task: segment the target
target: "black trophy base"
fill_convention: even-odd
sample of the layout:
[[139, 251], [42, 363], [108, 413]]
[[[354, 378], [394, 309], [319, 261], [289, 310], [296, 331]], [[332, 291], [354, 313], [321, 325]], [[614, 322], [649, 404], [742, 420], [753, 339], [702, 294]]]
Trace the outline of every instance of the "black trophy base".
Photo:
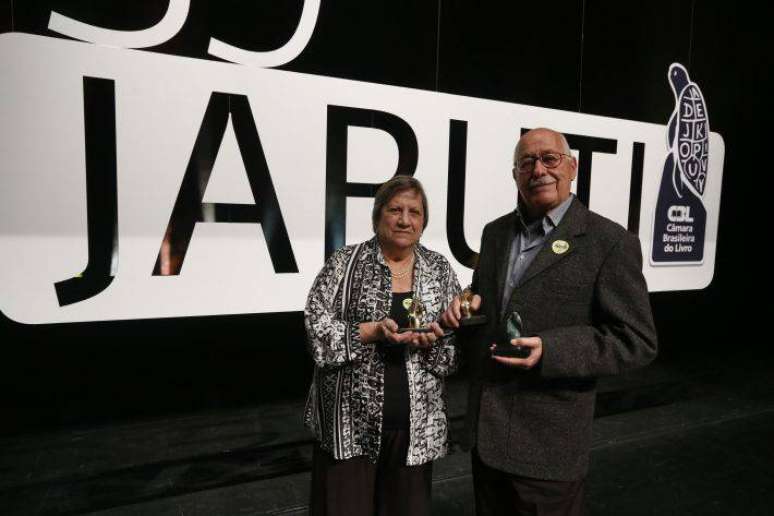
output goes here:
[[424, 327], [420, 328], [399, 328], [397, 332], [398, 333], [412, 332], [417, 333], [429, 333], [434, 331], [431, 328], [427, 327]]
[[487, 323], [487, 319], [486, 315], [476, 315], [468, 317], [464, 317], [459, 320], [459, 324], [461, 328], [465, 328], [479, 326]]
[[507, 344], [497, 344], [492, 352], [493, 356], [497, 356], [513, 358], [527, 358], [531, 352], [531, 348], [524, 346], [515, 346], [509, 343]]

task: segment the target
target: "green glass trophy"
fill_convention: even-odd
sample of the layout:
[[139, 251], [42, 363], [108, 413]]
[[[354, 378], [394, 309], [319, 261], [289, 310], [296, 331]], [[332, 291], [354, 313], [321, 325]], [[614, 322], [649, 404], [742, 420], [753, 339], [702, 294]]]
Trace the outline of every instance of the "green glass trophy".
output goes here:
[[514, 311], [509, 314], [505, 322], [501, 337], [497, 342], [492, 354], [498, 356], [518, 358], [525, 358], [529, 356], [531, 352], [530, 348], [523, 346], [512, 345], [510, 340], [522, 337], [523, 325], [521, 317], [519, 313]]

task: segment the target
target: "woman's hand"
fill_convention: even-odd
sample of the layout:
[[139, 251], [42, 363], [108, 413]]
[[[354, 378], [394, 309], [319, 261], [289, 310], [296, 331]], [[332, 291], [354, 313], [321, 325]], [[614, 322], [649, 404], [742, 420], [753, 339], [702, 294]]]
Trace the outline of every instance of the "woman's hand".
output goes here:
[[432, 346], [435, 341], [445, 334], [438, 323], [434, 322], [428, 326], [433, 332], [409, 332], [398, 333], [398, 326], [396, 322], [389, 317], [377, 322], [364, 322], [359, 325], [361, 341], [366, 343], [380, 341], [396, 344], [406, 344], [418, 348], [428, 348]]
[[433, 331], [431, 332], [407, 332], [401, 335], [409, 335], [407, 343], [413, 347], [422, 349], [431, 347], [438, 339], [444, 335], [444, 331], [436, 321], [427, 326]]
[[397, 344], [406, 341], [406, 333], [397, 333], [398, 327], [397, 323], [388, 317], [380, 321], [359, 323], [361, 341], [366, 343], [382, 341]]

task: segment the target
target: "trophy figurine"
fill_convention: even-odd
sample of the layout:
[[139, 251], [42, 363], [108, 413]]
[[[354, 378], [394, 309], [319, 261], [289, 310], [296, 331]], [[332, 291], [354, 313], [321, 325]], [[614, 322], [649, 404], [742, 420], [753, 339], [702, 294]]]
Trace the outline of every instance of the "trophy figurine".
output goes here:
[[507, 317], [501, 339], [499, 338], [492, 355], [507, 357], [524, 358], [529, 356], [531, 352], [530, 348], [523, 346], [515, 346], [511, 344], [511, 340], [522, 337], [522, 332], [523, 326], [521, 317], [519, 313], [514, 311]]
[[460, 306], [462, 317], [459, 322], [461, 327], [468, 327], [481, 325], [486, 323], [487, 319], [486, 315], [474, 315], [471, 311], [471, 305], [474, 293], [467, 287], [462, 293], [460, 297]]
[[408, 312], [408, 327], [404, 328], [399, 328], [398, 333], [410, 332], [424, 333], [433, 331], [424, 325], [424, 321], [426, 310], [421, 301], [418, 298], [414, 297], [403, 304]]

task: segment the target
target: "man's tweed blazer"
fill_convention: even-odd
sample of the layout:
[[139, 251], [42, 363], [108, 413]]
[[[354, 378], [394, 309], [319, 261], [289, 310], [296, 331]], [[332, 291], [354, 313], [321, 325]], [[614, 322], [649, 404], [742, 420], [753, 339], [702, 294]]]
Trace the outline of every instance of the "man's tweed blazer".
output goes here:
[[[612, 375], [649, 363], [657, 354], [657, 341], [646, 284], [642, 272], [642, 256], [638, 238], [615, 223], [587, 209], [575, 198], [561, 222], [549, 236], [512, 295], [506, 313], [517, 310], [522, 316], [525, 335], [539, 335], [543, 342], [543, 357], [536, 367], [528, 371], [504, 367], [492, 360], [488, 348], [502, 329], [501, 302], [510, 247], [514, 234], [516, 212], [498, 218], [484, 227], [478, 266], [474, 274], [472, 288], [483, 297], [482, 310], [489, 322], [470, 337], [466, 351], [472, 359], [471, 380], [466, 429], [467, 445], [476, 446], [483, 463], [502, 471], [535, 478], [570, 481], [585, 477], [588, 467], [597, 377]], [[553, 243], [559, 240], [567, 242], [570, 248], [562, 253], [554, 252]]]

